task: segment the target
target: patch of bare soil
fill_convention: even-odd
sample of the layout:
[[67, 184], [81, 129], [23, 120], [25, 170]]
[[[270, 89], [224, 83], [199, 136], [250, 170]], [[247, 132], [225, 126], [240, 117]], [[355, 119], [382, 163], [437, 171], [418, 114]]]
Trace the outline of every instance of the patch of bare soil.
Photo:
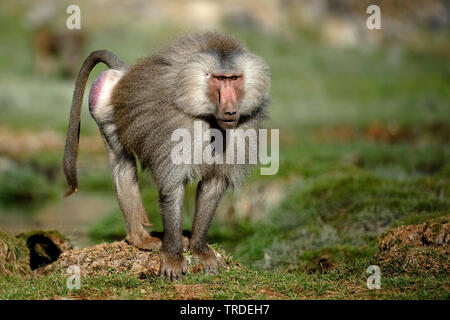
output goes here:
[[409, 142], [413, 142], [417, 139], [412, 129], [405, 127], [403, 127], [395, 123], [384, 124], [380, 122], [374, 121], [367, 126], [365, 133], [366, 137], [370, 140], [388, 143]]
[[[363, 137], [368, 140], [392, 144], [402, 142], [415, 142], [417, 139], [415, 132], [410, 128], [394, 123], [389, 123], [385, 124], [377, 121], [373, 121], [364, 128], [359, 129], [343, 125], [335, 126], [320, 127], [315, 130], [313, 137], [319, 141], [329, 140], [331, 139], [341, 141], [351, 141]], [[434, 135], [434, 132], [430, 133]]]
[[59, 258], [56, 264], [64, 268], [72, 266], [76, 266], [80, 267], [81, 275], [107, 275], [112, 273], [127, 272], [134, 274], [156, 274], [159, 269], [159, 260], [154, 251], [146, 251], [140, 250], [128, 244], [124, 241], [100, 244], [93, 247], [69, 250], [63, 253]]
[[209, 299], [211, 299], [211, 296], [210, 296], [208, 287], [202, 284], [175, 284], [175, 288], [177, 295], [177, 299], [186, 300]]
[[273, 300], [278, 299], [288, 299], [288, 296], [284, 294], [279, 292], [268, 286], [266, 286], [264, 287], [257, 292], [266, 296], [265, 299]]
[[[58, 151], [63, 150], [65, 142], [65, 136], [55, 131], [47, 130], [37, 132], [23, 129], [19, 130], [14, 130], [8, 127], [0, 127], [0, 154], [3, 154], [20, 157], [42, 151]], [[86, 152], [95, 153], [104, 152], [103, 142], [98, 135], [90, 137], [83, 137], [80, 141], [80, 149]]]
[[394, 272], [421, 273], [446, 273], [450, 272], [450, 216], [436, 219], [416, 225], [401, 226], [382, 235], [379, 241], [379, 250], [378, 257], [380, 265]]

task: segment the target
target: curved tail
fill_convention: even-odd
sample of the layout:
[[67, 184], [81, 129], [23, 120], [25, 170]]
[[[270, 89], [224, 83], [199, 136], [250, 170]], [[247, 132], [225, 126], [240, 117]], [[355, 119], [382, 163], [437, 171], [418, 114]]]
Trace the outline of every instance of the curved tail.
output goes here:
[[63, 159], [63, 169], [69, 188], [65, 195], [66, 197], [73, 193], [78, 191], [77, 169], [76, 164], [78, 152], [80, 128], [80, 120], [83, 97], [87, 80], [91, 71], [97, 63], [102, 62], [112, 69], [123, 70], [127, 68], [126, 64], [115, 55], [109, 51], [105, 50], [98, 50], [91, 53], [85, 60], [80, 70], [77, 78], [73, 95], [70, 118]]

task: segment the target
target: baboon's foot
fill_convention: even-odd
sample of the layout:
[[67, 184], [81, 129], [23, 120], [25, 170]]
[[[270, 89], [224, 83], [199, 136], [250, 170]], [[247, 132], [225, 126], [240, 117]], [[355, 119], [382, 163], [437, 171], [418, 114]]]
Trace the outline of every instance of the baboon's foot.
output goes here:
[[127, 235], [126, 241], [132, 245], [133, 245], [138, 248], [147, 250], [151, 250], [160, 249], [162, 244], [162, 243], [161, 239], [154, 237], [151, 236], [146, 230], [142, 228], [142, 230], [138, 232], [134, 232]]
[[160, 252], [161, 264], [160, 271], [160, 275], [165, 277], [170, 280], [180, 279], [182, 275], [186, 273], [186, 264], [183, 255], [175, 256], [169, 254], [163, 251]]
[[205, 272], [214, 274], [218, 272], [218, 265], [216, 257], [214, 251], [208, 246], [206, 245], [201, 249], [193, 247], [190, 248], [194, 258], [194, 264], [203, 266]]

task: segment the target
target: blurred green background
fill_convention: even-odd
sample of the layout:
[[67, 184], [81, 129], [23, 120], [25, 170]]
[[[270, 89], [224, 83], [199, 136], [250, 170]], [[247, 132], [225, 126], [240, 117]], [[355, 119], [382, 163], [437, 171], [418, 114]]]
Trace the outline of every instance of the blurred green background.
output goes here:
[[[80, 192], [68, 198], [63, 198], [65, 186], [61, 170], [62, 153], [76, 74], [84, 59], [91, 51], [104, 48], [112, 51], [129, 64], [157, 50], [181, 32], [200, 29], [216, 29], [231, 33], [246, 41], [249, 48], [266, 59], [272, 70], [272, 83], [269, 127], [280, 129], [280, 170], [276, 176], [261, 176], [255, 170], [243, 188], [228, 192], [219, 208], [209, 234], [211, 242], [217, 242], [240, 260], [259, 268], [316, 272], [336, 265], [357, 262], [360, 257], [372, 256], [377, 236], [390, 227], [446, 215], [450, 212], [450, 54], [449, 31], [450, 7], [448, 1], [296, 1], [292, 0], [234, 1], [102, 1], [4, 1], [0, 3], [0, 206], [0, 229], [12, 233], [34, 229], [57, 229], [69, 236], [77, 247], [125, 237], [124, 223], [117, 204], [102, 142], [85, 104], [83, 108], [79, 163]], [[143, 198], [154, 230], [162, 230], [155, 188], [148, 173], [142, 172], [140, 176]], [[377, 3], [381, 9], [382, 30], [368, 30], [366, 7]], [[196, 184], [188, 186], [184, 212], [184, 227], [189, 230], [193, 216]], [[81, 7], [81, 30], [68, 30], [66, 9], [72, 3]], [[89, 84], [106, 67], [98, 65], [91, 76]], [[317, 263], [317, 259], [324, 256], [328, 263]]]

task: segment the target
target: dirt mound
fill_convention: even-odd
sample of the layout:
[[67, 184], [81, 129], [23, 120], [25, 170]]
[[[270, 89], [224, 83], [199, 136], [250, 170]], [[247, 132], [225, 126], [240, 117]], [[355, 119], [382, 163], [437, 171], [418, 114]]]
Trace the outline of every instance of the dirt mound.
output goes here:
[[[0, 275], [42, 275], [54, 272], [65, 272], [71, 266], [78, 266], [82, 276], [108, 275], [123, 272], [145, 276], [159, 275], [160, 265], [159, 250], [141, 250], [123, 241], [119, 241], [111, 243], [104, 243], [86, 248], [73, 249], [67, 239], [56, 231], [34, 231], [15, 236], [11, 236], [0, 232]], [[232, 268], [240, 268], [239, 264], [235, 261], [222, 250], [212, 247], [216, 255], [220, 268], [228, 270]], [[184, 253], [186, 260], [188, 273], [198, 273], [203, 266], [194, 266], [192, 254], [186, 248]]]
[[446, 273], [450, 272], [450, 216], [432, 220], [416, 225], [402, 226], [389, 231], [381, 236], [379, 242], [379, 250], [378, 257], [380, 265], [384, 267], [385, 270], [393, 272], [422, 273]]
[[[155, 250], [150, 251], [142, 250], [130, 245], [124, 241], [100, 244], [89, 248], [74, 249], [68, 250], [62, 253], [56, 263], [41, 270], [44, 272], [54, 271], [57, 267], [65, 269], [71, 266], [78, 266], [82, 276], [89, 275], [108, 275], [116, 273], [125, 272], [132, 274], [145, 275], [158, 275], [160, 266], [159, 251]], [[220, 249], [214, 249], [216, 256], [220, 267], [228, 269], [239, 265], [235, 262]], [[185, 255], [188, 273], [195, 273], [202, 269], [202, 267], [194, 266], [192, 256], [189, 251], [185, 251]]]

